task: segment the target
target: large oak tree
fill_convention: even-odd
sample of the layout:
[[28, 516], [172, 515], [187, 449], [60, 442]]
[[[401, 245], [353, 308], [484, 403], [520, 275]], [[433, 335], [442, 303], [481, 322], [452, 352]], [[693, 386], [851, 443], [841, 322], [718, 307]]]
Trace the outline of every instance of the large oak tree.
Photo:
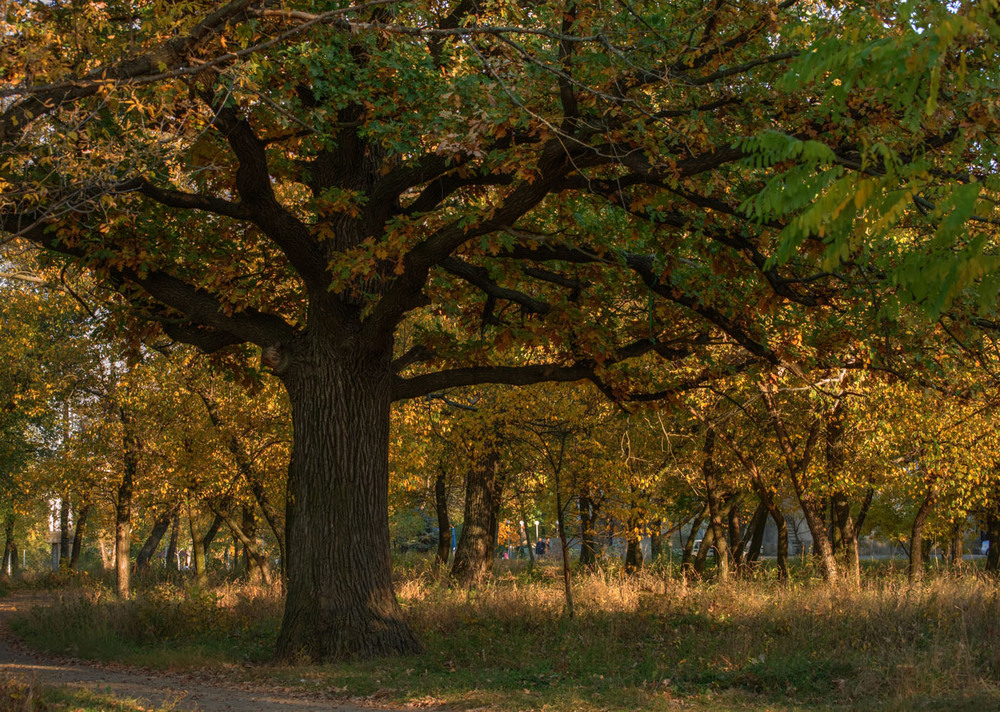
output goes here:
[[[987, 50], [997, 30], [984, 10], [931, 3], [701, 2], [390, 2], [28, 2], [5, 5], [0, 170], [2, 229], [91, 269], [118, 290], [123, 302], [175, 338], [209, 350], [254, 343], [288, 392], [295, 426], [287, 510], [288, 598], [277, 653], [330, 659], [405, 653], [420, 649], [395, 599], [390, 576], [387, 497], [390, 403], [472, 384], [592, 380], [607, 393], [629, 397], [615, 364], [656, 355], [673, 362], [719, 343], [736, 344], [764, 363], [781, 362], [782, 343], [770, 343], [758, 313], [774, 317], [791, 303], [824, 309], [845, 286], [836, 268], [860, 257], [906, 215], [914, 215], [913, 234], [949, 239], [970, 218], [989, 224], [976, 206], [977, 157], [993, 150], [994, 110], [983, 97], [993, 78]], [[944, 294], [978, 275], [943, 276]], [[669, 378], [651, 391], [678, 388]]]

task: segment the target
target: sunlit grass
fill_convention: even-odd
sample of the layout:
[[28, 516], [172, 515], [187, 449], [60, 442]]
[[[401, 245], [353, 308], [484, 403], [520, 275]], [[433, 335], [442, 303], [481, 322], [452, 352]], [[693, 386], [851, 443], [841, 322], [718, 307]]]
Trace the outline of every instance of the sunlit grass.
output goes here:
[[[662, 571], [628, 578], [615, 571], [574, 576], [575, 618], [567, 619], [557, 569], [507, 570], [472, 592], [452, 588], [428, 566], [408, 567], [397, 584], [400, 601], [427, 649], [424, 655], [377, 662], [311, 666], [244, 665], [248, 678], [385, 704], [441, 704], [463, 708], [574, 710], [693, 708], [767, 710], [1000, 709], [1000, 600], [995, 582], [977, 575], [932, 577], [923, 585], [912, 589], [899, 574], [888, 569], [868, 576], [862, 590], [826, 586], [803, 575], [784, 586], [768, 576], [727, 585], [689, 584]], [[281, 599], [271, 590], [228, 586], [200, 596], [162, 585], [122, 605], [91, 589], [64, 598], [57, 612], [38, 612], [22, 619], [15, 628], [35, 646], [85, 657], [122, 660], [145, 665], [203, 668], [265, 659], [280, 621]], [[53, 631], [52, 620], [64, 621]]]

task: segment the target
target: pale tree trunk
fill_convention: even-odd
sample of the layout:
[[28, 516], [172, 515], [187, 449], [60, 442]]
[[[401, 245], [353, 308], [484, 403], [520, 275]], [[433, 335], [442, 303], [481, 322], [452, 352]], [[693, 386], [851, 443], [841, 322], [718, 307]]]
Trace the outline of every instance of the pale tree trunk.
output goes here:
[[391, 343], [374, 353], [375, 344], [347, 344], [338, 349], [323, 341], [326, 331], [314, 327], [302, 339], [293, 361], [281, 369], [281, 377], [289, 395], [295, 436], [289, 472], [286, 535], [288, 588], [285, 611], [277, 643], [277, 657], [291, 660], [303, 655], [315, 660], [335, 660], [415, 653], [422, 649], [404, 618], [392, 586], [388, 518], [388, 455], [391, 391]]
[[491, 574], [495, 547], [495, 536], [502, 499], [503, 482], [500, 463], [499, 442], [491, 436], [487, 435], [483, 446], [485, 450], [473, 458], [466, 479], [465, 517], [461, 535], [456, 548], [451, 576], [461, 586], [475, 585]]

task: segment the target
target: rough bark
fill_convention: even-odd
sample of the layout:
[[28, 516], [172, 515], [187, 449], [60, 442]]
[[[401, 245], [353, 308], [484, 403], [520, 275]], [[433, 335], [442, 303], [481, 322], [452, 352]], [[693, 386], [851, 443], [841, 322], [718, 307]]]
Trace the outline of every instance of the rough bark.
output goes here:
[[149, 535], [140, 550], [136, 558], [135, 567], [137, 572], [145, 571], [149, 569], [151, 560], [164, 536], [168, 530], [179, 505], [175, 505], [174, 507], [167, 511], [160, 513], [155, 520]]
[[403, 617], [392, 587], [388, 517], [388, 454], [391, 389], [390, 364], [391, 344], [383, 344], [380, 352], [372, 353], [375, 344], [345, 343], [336, 348], [323, 338], [329, 332], [319, 325], [304, 336], [290, 363], [279, 369], [290, 400], [295, 437], [289, 471], [286, 521], [287, 587], [286, 605], [276, 650], [278, 657], [292, 660], [302, 654], [314, 660], [376, 657], [419, 652], [421, 647]]
[[502, 474], [498, 440], [488, 435], [482, 443], [483, 450], [473, 457], [466, 478], [466, 491], [463, 528], [456, 549], [450, 577], [458, 584], [463, 586], [476, 585], [491, 574], [496, 542], [495, 535], [497, 528], [504, 484]]
[[954, 523], [950, 535], [948, 546], [948, 566], [953, 570], [959, 569], [963, 563], [964, 546], [963, 537], [963, 522], [959, 520]]
[[443, 467], [439, 467], [435, 482], [435, 507], [439, 534], [436, 561], [439, 566], [446, 566], [450, 557], [451, 549], [451, 527], [448, 508], [446, 481], [446, 472]]
[[93, 504], [88, 503], [78, 510], [69, 563], [69, 569], [75, 571], [78, 567], [82, 549], [83, 538], [86, 531], [86, 527], [90, 514], [93, 509]]
[[715, 430], [711, 425], [706, 432], [703, 449], [703, 463], [702, 471], [708, 505], [713, 544], [717, 553], [717, 574], [720, 581], [726, 581], [729, 577], [729, 551], [727, 538], [728, 532], [724, 519], [722, 498], [719, 489], [716, 475], [715, 450], [716, 435]]

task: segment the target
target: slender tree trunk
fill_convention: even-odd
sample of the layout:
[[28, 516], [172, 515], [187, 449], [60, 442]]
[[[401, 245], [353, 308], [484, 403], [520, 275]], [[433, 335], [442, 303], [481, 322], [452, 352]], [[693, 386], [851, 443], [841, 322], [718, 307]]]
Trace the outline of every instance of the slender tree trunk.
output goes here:
[[776, 564], [778, 569], [779, 580], [788, 581], [788, 533], [786, 520], [769, 489], [759, 480], [754, 480], [754, 487], [762, 503], [766, 507], [771, 518], [775, 525], [777, 532]]
[[63, 495], [60, 501], [60, 540], [59, 544], [60, 562], [60, 569], [65, 570], [69, 568], [72, 540], [70, 529], [70, 523], [71, 503], [68, 493]]
[[[216, 514], [202, 538], [202, 548], [205, 561], [206, 569], [207, 570], [208, 557], [210, 548], [226, 520], [224, 516]], [[220, 505], [220, 509], [228, 513], [231, 506], [232, 502], [228, 498]]]
[[139, 442], [134, 430], [134, 417], [123, 407], [118, 411], [123, 427], [124, 470], [122, 480], [117, 492], [115, 514], [115, 549], [116, 593], [120, 599], [128, 599], [131, 594], [130, 575], [131, 571], [130, 556], [132, 520], [132, 505], [134, 482], [138, 470], [139, 456]]
[[168, 530], [177, 510], [178, 506], [176, 505], [168, 511], [159, 514], [155, 520], [151, 531], [139, 552], [136, 558], [135, 568], [137, 572], [145, 571], [149, 569], [151, 560], [157, 549], [163, 537]]
[[457, 544], [451, 575], [456, 583], [463, 586], [476, 585], [491, 574], [496, 543], [495, 534], [502, 498], [503, 480], [501, 470], [501, 459], [498, 450], [499, 442], [488, 435], [483, 445], [484, 451], [474, 457], [466, 477], [466, 489], [464, 522], [461, 535]]
[[447, 566], [451, 551], [451, 527], [448, 508], [446, 481], [446, 472], [443, 467], [439, 467], [435, 482], [435, 506], [439, 531], [436, 561], [439, 566]]
[[293, 360], [280, 373], [290, 399], [295, 437], [289, 471], [286, 521], [287, 589], [286, 607], [276, 647], [278, 658], [293, 659], [302, 654], [314, 660], [364, 658], [420, 652], [421, 647], [404, 618], [392, 586], [388, 516], [388, 454], [391, 390], [391, 343], [382, 344], [379, 353], [368, 351], [378, 344], [346, 344], [337, 348], [325, 341], [326, 329], [313, 327], [302, 337]]
[[4, 528], [5, 541], [2, 568], [0, 572], [0, 576], [7, 576], [9, 571], [12, 578], [18, 569], [18, 554], [14, 536], [16, 520], [14, 513], [8, 513], [5, 519]]
[[252, 509], [250, 518], [245, 517], [247, 508], [243, 509], [243, 523], [238, 523], [230, 511], [219, 510], [216, 515], [221, 517], [242, 545], [249, 561], [246, 568], [249, 580], [267, 585], [271, 584], [271, 575], [266, 556], [261, 547], [254, 537], [254, 531], [256, 527], [256, 520], [252, 516]]
[[597, 508], [588, 492], [583, 492], [578, 497], [578, 506], [580, 518], [580, 529], [581, 543], [579, 563], [580, 568], [590, 569], [595, 566], [600, 545], [596, 537], [595, 526], [597, 515]]
[[197, 525], [195, 515], [189, 498], [187, 504], [187, 510], [189, 527], [189, 533], [192, 541], [191, 552], [191, 559], [195, 575], [196, 585], [203, 588], [208, 584], [205, 554], [204, 537]]
[[83, 538], [86, 531], [86, 525], [93, 508], [93, 504], [87, 503], [81, 508], [77, 512], [76, 524], [73, 539], [69, 562], [69, 569], [75, 571], [78, 567], [82, 549]]
[[767, 509], [763, 503], [758, 503], [742, 537], [740, 539], [733, 552], [733, 560], [734, 564], [738, 569], [744, 562], [749, 561], [748, 550], [753, 550], [752, 540], [759, 534], [760, 540], [757, 544], [757, 554], [759, 554], [759, 549], [762, 542], [764, 530], [767, 519]]
[[178, 571], [178, 566], [177, 555], [178, 543], [180, 532], [180, 513], [179, 508], [175, 510], [171, 520], [170, 531], [167, 548], [165, 554], [165, 568], [169, 571]]
[[948, 555], [948, 566], [953, 570], [959, 570], [963, 563], [963, 538], [962, 534], [963, 528], [963, 521], [956, 521], [953, 526], [949, 540]]
[[760, 553], [762, 548], [768, 517], [767, 506], [762, 503], [759, 506], [760, 515], [753, 525], [752, 533], [745, 559], [748, 564], [755, 564], [759, 561]]
[[845, 574], [848, 581], [854, 586], [860, 585], [861, 578], [859, 546], [855, 531], [855, 526], [851, 516], [850, 507], [847, 497], [843, 492], [836, 492], [831, 496], [833, 514], [835, 523], [835, 530], [838, 532], [844, 554]]
[[693, 566], [693, 570], [699, 577], [702, 576], [706, 567], [708, 552], [713, 548], [715, 540], [715, 528], [709, 526], [707, 529], [698, 552], [695, 556]]
[[708, 514], [707, 504], [703, 511], [694, 517], [688, 537], [684, 545], [681, 561], [681, 568], [686, 577], [690, 578], [694, 571], [693, 567], [694, 547], [698, 532]]
[[995, 511], [988, 514], [986, 524], [989, 547], [985, 564], [985, 572], [995, 576], [1000, 574], [1000, 517]]
[[565, 531], [563, 502], [561, 494], [560, 475], [562, 464], [562, 456], [565, 452], [566, 436], [563, 437], [558, 466], [553, 467], [555, 483], [557, 530], [560, 542], [563, 567], [563, 573], [564, 593], [568, 618], [574, 618], [574, 610], [571, 581], [571, 574], [568, 543]]
[[718, 487], [714, 454], [716, 435], [714, 428], [709, 426], [706, 431], [703, 450], [704, 455], [702, 472], [706, 490], [711, 527], [713, 534], [713, 543], [717, 553], [717, 573], [720, 581], [727, 581], [729, 577], [729, 557], [727, 537], [728, 532], [723, 519], [722, 500]]
[[911, 583], [918, 583], [923, 580], [924, 570], [924, 557], [923, 536], [925, 525], [936, 499], [938, 488], [936, 476], [931, 476], [924, 498], [916, 514], [911, 531], [908, 568], [908, 578]]
[[662, 533], [663, 521], [659, 519], [652, 523], [652, 528], [650, 534], [650, 561], [655, 562], [661, 557], [664, 543], [664, 537]]

